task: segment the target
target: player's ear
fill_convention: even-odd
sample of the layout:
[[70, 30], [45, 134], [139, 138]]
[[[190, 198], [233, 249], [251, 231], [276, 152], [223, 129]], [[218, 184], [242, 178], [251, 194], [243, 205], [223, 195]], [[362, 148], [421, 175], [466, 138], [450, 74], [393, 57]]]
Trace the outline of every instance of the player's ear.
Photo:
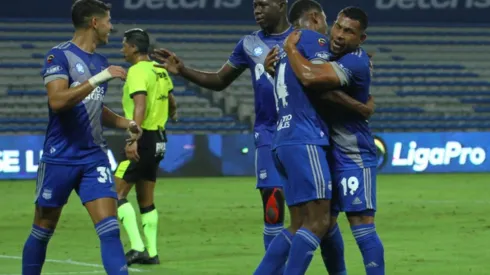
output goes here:
[[361, 35], [360, 41], [362, 45], [363, 42], [364, 43], [367, 38], [367, 35], [364, 31]]

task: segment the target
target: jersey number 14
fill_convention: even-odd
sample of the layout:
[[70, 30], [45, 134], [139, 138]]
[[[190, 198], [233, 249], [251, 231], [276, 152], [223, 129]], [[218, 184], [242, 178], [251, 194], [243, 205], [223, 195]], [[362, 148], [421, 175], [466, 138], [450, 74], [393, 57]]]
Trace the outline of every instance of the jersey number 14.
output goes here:
[[279, 107], [281, 104], [283, 108], [287, 106], [288, 105], [287, 100], [287, 96], [289, 95], [287, 91], [287, 87], [285, 83], [285, 73], [286, 63], [281, 63], [278, 70], [276, 84], [274, 87], [274, 93], [276, 101], [276, 105], [277, 111], [279, 111]]

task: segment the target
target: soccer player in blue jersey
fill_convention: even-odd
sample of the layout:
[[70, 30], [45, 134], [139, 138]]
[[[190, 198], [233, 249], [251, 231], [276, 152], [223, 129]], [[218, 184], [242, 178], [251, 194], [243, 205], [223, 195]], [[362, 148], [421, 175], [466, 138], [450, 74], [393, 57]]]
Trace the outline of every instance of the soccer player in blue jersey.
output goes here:
[[107, 155], [107, 146], [102, 134], [104, 126], [133, 130], [132, 142], [138, 138], [141, 132], [135, 123], [115, 114], [102, 104], [107, 88], [107, 81], [116, 78], [124, 78], [126, 73], [123, 68], [109, 65], [106, 58], [95, 52], [96, 46], [107, 43], [112, 27], [110, 20], [110, 6], [98, 0], [79, 0], [72, 5], [72, 18], [75, 32], [72, 40], [58, 45], [47, 53], [42, 73], [48, 97], [49, 120], [43, 149], [44, 153], [39, 164], [36, 188], [35, 215], [31, 233], [24, 246], [22, 261], [22, 275], [40, 275], [45, 260], [48, 243], [55, 230], [63, 208], [73, 190], [76, 191], [94, 223], [100, 242], [102, 261], [108, 275], [128, 275], [128, 269], [121, 241], [117, 215], [116, 192]]
[[263, 235], [264, 245], [266, 249], [274, 237], [283, 229], [284, 215], [284, 196], [282, 190], [282, 183], [274, 165], [271, 147], [273, 134], [275, 131], [277, 120], [273, 91], [273, 79], [264, 71], [264, 60], [270, 49], [276, 46], [282, 46], [284, 40], [292, 30], [287, 18], [287, 0], [253, 0], [255, 18], [261, 29], [243, 37], [236, 46], [228, 60], [218, 72], [206, 72], [195, 70], [185, 66], [183, 62], [173, 53], [164, 49], [157, 50], [154, 57], [171, 73], [178, 74], [190, 81], [202, 87], [217, 91], [222, 91], [234, 81], [247, 69], [251, 70], [255, 99], [255, 112], [256, 116], [254, 128], [255, 133], [257, 186], [262, 196], [264, 228]]
[[[332, 189], [329, 166], [327, 160], [327, 151], [329, 143], [328, 134], [328, 129], [312, 103], [318, 100], [315, 93], [305, 89], [296, 77], [289, 63], [289, 58], [284, 51], [280, 50], [278, 63], [276, 67], [275, 84], [275, 94], [279, 120], [274, 138], [273, 146], [276, 164], [279, 168], [280, 175], [285, 182], [284, 189], [287, 204], [291, 214], [291, 225], [275, 238], [259, 266], [253, 274], [279, 274], [282, 267], [286, 262], [284, 274], [304, 274], [312, 259], [314, 252], [318, 247], [322, 238], [328, 230]], [[299, 43], [299, 51], [308, 59], [318, 62], [327, 62], [328, 43], [324, 34], [328, 31], [324, 13], [322, 11], [320, 20], [315, 20], [313, 28], [320, 32], [305, 30]]]
[[[385, 275], [384, 252], [383, 245], [375, 229], [374, 219], [376, 208], [376, 148], [367, 120], [355, 114], [336, 117], [330, 120], [333, 162], [333, 179], [336, 203], [340, 211], [346, 212], [353, 234], [362, 253], [367, 275]], [[332, 61], [325, 64], [314, 64], [301, 55], [302, 48], [300, 34], [292, 34], [285, 47], [295, 74], [305, 87], [322, 91], [340, 88], [359, 101], [364, 102], [368, 101], [371, 76], [369, 55], [359, 46], [365, 41], [368, 18], [364, 11], [355, 7], [347, 7], [340, 12], [331, 30], [330, 43], [330, 51], [334, 56]], [[299, 40], [298, 47], [293, 45]]]

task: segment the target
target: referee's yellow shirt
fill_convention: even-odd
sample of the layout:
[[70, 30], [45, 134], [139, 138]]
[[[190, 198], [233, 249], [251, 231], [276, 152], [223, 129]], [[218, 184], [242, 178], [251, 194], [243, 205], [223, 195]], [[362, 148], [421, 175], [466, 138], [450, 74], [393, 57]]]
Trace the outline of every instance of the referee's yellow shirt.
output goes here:
[[133, 96], [140, 94], [146, 94], [146, 108], [145, 117], [142, 123], [141, 128], [148, 130], [153, 130], [164, 129], [168, 119], [169, 109], [169, 102], [168, 98], [173, 89], [173, 83], [166, 70], [162, 68], [153, 67], [156, 62], [150, 61], [141, 61], [131, 66], [127, 74], [127, 78], [124, 87], [122, 102], [125, 117], [132, 120], [134, 113], [134, 105]]

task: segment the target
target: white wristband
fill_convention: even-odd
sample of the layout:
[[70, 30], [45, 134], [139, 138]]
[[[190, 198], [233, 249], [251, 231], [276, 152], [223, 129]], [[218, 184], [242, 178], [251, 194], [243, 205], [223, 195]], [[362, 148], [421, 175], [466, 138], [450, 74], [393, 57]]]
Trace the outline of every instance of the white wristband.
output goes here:
[[103, 71], [92, 77], [88, 80], [90, 84], [94, 87], [96, 87], [105, 82], [113, 78], [108, 69], [103, 70]]

